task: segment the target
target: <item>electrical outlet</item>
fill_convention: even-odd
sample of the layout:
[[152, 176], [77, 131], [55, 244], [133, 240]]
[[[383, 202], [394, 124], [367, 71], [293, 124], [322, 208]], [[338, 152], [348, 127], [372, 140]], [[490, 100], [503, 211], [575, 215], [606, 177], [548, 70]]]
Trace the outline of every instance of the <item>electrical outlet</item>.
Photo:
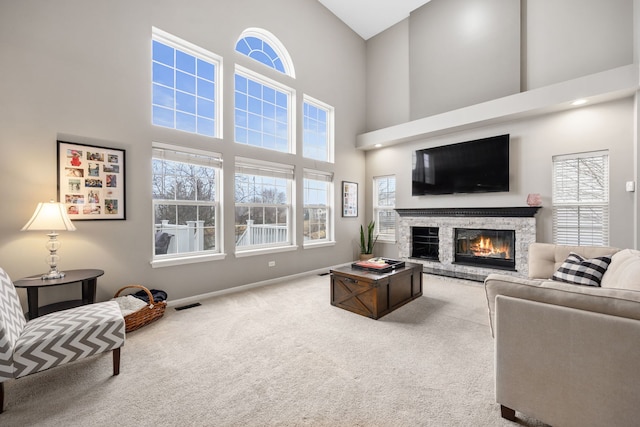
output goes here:
[[275, 261], [269, 261], [268, 264], [269, 267], [274, 267], [276, 265]]

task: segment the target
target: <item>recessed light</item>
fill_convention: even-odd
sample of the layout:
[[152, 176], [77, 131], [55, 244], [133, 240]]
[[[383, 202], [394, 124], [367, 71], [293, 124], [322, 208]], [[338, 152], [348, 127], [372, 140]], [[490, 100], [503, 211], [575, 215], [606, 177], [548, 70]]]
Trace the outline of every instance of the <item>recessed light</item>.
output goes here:
[[381, 143], [378, 143], [374, 145], [375, 148], [379, 148], [383, 146], [382, 145]]
[[577, 99], [570, 104], [574, 106], [579, 106], [587, 103], [588, 101], [585, 99]]

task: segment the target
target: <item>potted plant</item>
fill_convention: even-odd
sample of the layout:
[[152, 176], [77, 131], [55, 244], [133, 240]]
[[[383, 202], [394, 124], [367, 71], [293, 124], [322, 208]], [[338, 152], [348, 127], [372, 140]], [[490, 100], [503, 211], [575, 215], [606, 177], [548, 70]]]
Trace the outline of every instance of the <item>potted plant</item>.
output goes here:
[[369, 259], [373, 257], [373, 251], [376, 241], [377, 243], [378, 236], [374, 236], [375, 222], [371, 221], [367, 227], [366, 236], [365, 233], [365, 229], [361, 224], [360, 229], [360, 259], [365, 260]]

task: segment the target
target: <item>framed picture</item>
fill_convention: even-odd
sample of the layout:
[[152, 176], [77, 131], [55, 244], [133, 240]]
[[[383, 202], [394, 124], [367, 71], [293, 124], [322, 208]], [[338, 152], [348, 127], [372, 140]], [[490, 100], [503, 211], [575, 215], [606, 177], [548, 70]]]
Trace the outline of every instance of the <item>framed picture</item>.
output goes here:
[[342, 217], [358, 217], [358, 184], [353, 182], [342, 181]]
[[125, 209], [125, 150], [82, 144], [61, 141], [57, 141], [58, 179], [58, 200], [65, 204], [68, 215], [73, 220], [126, 220]]

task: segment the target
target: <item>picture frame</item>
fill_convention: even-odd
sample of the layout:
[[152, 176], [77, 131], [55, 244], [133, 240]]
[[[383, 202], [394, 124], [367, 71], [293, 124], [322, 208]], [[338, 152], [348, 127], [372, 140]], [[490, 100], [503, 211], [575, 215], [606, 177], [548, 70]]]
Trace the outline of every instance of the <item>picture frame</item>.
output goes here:
[[358, 217], [358, 183], [346, 181], [342, 181], [342, 217]]
[[125, 178], [126, 154], [125, 150], [100, 146], [61, 141], [57, 141], [57, 173], [58, 201], [65, 204], [67, 214], [71, 220], [126, 220]]

